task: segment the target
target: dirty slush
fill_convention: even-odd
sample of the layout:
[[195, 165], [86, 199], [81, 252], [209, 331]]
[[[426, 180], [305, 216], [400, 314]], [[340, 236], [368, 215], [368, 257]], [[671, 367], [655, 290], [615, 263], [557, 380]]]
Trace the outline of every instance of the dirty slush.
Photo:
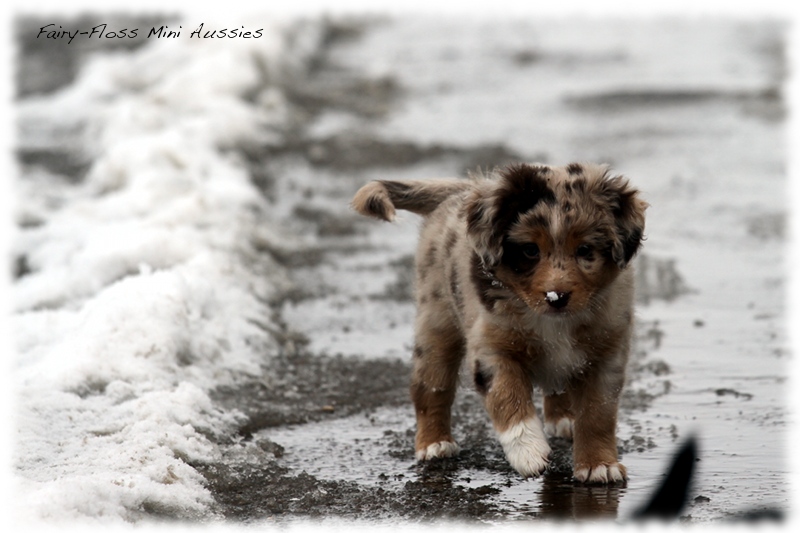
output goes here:
[[[707, 522], [729, 519], [744, 509], [787, 504], [781, 443], [785, 435], [781, 364], [757, 370], [760, 351], [779, 359], [785, 343], [784, 309], [760, 312], [757, 296], [743, 295], [740, 316], [760, 340], [750, 345], [754, 382], [716, 369], [712, 362], [691, 371], [694, 354], [671, 354], [701, 335], [723, 337], [731, 332], [714, 325], [714, 310], [699, 308], [710, 284], [683, 269], [682, 249], [702, 250], [709, 236], [697, 235], [707, 228], [715, 239], [766, 241], [772, 265], [781, 263], [784, 216], [779, 192], [755, 207], [709, 193], [701, 167], [734, 167], [744, 151], [716, 154], [724, 163], [683, 154], [678, 136], [692, 137], [705, 147], [726, 126], [742, 132], [753, 123], [774, 138], [783, 126], [783, 105], [778, 88], [783, 76], [783, 43], [767, 22], [736, 28], [720, 23], [719, 41], [696, 39], [702, 53], [724, 55], [728, 37], [748, 34], [742, 62], [755, 61], [773, 85], [765, 90], [725, 89], [725, 80], [668, 88], [648, 68], [670, 54], [640, 34], [596, 52], [530, 35], [543, 24], [507, 21], [494, 28], [473, 19], [458, 25], [435, 20], [348, 19], [316, 21], [323, 35], [306, 68], [278, 81], [293, 114], [278, 143], [235, 148], [251, 170], [251, 177], [290, 233], [316, 235], [313, 244], [287, 249], [263, 246], [290, 273], [292, 286], [270, 302], [281, 351], [268, 356], [263, 377], [217, 387], [210, 395], [222, 411], [237, 410], [244, 416], [236, 434], [209, 436], [220, 451], [220, 462], [191, 465], [206, 479], [217, 519], [252, 523], [330, 519], [487, 522], [539, 519], [627, 518], [658, 483], [671, 454], [690, 431], [721, 440], [735, 426], [744, 434], [764, 431], [765, 411], [776, 447], [764, 448], [741, 436], [741, 451], [710, 442], [702, 444], [701, 478], [682, 520]], [[408, 393], [412, 341], [415, 218], [391, 228], [361, 220], [347, 206], [357, 186], [377, 177], [397, 179], [454, 175], [519, 160], [563, 164], [566, 158], [607, 161], [630, 176], [654, 206], [643, 254], [637, 261], [638, 325], [619, 420], [618, 450], [632, 477], [625, 487], [587, 487], [573, 484], [570, 443], [554, 438], [550, 470], [539, 480], [522, 480], [508, 465], [478, 397], [464, 378], [453, 409], [454, 436], [463, 448], [459, 457], [417, 464], [414, 459], [414, 416]], [[42, 20], [21, 23], [18, 92], [22, 98], [70, 83], [83, 54], [107, 53], [100, 45], [75, 46], [39, 63], [59, 67], [35, 71], [24, 59], [40, 58], [42, 46], [30, 37]], [[695, 234], [663, 214], [698, 197], [711, 199], [742, 228], [742, 236], [718, 233], [712, 220]], [[89, 163], [70, 154], [20, 148], [18, 154], [23, 170], [43, 165], [77, 182]], [[782, 178], [784, 153], [780, 141], [749, 155]], [[779, 299], [785, 277], [779, 269], [756, 271], [744, 268]], [[507, 89], [505, 77], [532, 90], [510, 89], [508, 99], [529, 99], [531, 112], [521, 117], [511, 102], [492, 96]], [[728, 459], [739, 454], [764, 473], [757, 486]], [[186, 519], [177, 512], [155, 506], [142, 510], [144, 519]], [[471, 113], [474, 128], [425, 124]], [[605, 70], [613, 72], [598, 82], [597, 94], [580, 91], [583, 80]], [[651, 184], [647, 165], [672, 166], [680, 167]], [[632, 80], [650, 76], [658, 90], [633, 88]], [[690, 23], [676, 29], [691, 41], [701, 32]], [[26, 275], [25, 257], [16, 259], [16, 277]], [[564, 108], [558, 114], [548, 110], [551, 96]], [[623, 23], [616, 23], [621, 33], [637, 33]], [[695, 348], [712, 351], [713, 338]], [[658, 239], [675, 234], [668, 246]], [[742, 282], [730, 274], [730, 285]]]

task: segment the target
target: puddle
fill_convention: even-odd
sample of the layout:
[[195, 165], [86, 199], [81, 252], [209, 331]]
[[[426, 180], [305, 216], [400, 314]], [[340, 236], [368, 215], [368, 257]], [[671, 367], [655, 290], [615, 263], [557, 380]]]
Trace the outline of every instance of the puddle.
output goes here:
[[[393, 409], [384, 408], [343, 420], [321, 422], [300, 427], [281, 427], [262, 431], [258, 435], [276, 443], [290, 451], [282, 457], [281, 463], [291, 469], [305, 472], [320, 479], [350, 481], [373, 487], [382, 486], [396, 490], [402, 488], [416, 463], [412, 456], [408, 458], [396, 457], [408, 440], [407, 432], [414, 427], [414, 414], [410, 409], [402, 407]], [[410, 437], [413, 441], [413, 432]]]

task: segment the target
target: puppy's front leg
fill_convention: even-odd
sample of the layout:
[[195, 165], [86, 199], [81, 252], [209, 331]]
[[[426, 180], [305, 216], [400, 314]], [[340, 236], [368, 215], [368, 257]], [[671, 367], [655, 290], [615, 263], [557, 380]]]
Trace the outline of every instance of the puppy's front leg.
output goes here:
[[616, 441], [616, 431], [618, 399], [624, 381], [624, 377], [621, 370], [617, 372], [609, 371], [597, 371], [588, 376], [586, 380], [577, 384], [569, 391], [575, 416], [573, 442], [574, 471], [573, 476], [578, 481], [586, 483], [612, 483], [627, 480], [626, 468], [618, 460]]
[[479, 357], [474, 359], [473, 373], [476, 389], [484, 396], [485, 404], [507, 458], [514, 469], [525, 477], [537, 476], [545, 470], [549, 462], [550, 448], [545, 435], [541, 421], [538, 417], [534, 406], [532, 385], [525, 371], [520, 364], [512, 360], [496, 357], [488, 359]]

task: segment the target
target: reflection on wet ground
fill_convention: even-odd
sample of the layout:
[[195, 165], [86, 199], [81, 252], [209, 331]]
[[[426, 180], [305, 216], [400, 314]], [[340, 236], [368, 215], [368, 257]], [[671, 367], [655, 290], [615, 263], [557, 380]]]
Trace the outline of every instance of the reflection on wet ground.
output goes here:
[[553, 473], [544, 476], [541, 490], [538, 492], [541, 510], [539, 518], [548, 518], [578, 520], [597, 519], [616, 519], [618, 515], [619, 502], [625, 491], [625, 487], [609, 486], [587, 486], [575, 484], [572, 480], [571, 474]]

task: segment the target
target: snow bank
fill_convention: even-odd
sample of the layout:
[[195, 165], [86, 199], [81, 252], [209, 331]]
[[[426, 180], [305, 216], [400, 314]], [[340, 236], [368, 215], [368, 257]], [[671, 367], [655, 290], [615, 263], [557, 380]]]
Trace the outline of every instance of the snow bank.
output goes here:
[[207, 392], [244, 374], [257, 376], [277, 345], [272, 336], [267, 299], [288, 282], [280, 268], [252, 242], [274, 239], [277, 231], [269, 227], [268, 206], [251, 183], [246, 169], [231, 148], [260, 140], [271, 125], [280, 125], [286, 111], [279, 92], [269, 85], [292, 52], [285, 45], [288, 22], [261, 21], [263, 39], [197, 42], [186, 39], [154, 42], [136, 52], [95, 57], [73, 85], [54, 95], [21, 102], [18, 115], [21, 145], [80, 151], [93, 162], [84, 181], [74, 185], [43, 171], [19, 181], [16, 217], [24, 226], [15, 237], [14, 254], [25, 259], [27, 272], [12, 286], [13, 328], [18, 355], [15, 363], [17, 443], [14, 460], [18, 488], [16, 505], [22, 519], [121, 522], [162, 514], [191, 518], [213, 518], [212, 499], [192, 465], [216, 460], [215, 439], [230, 436], [240, 414], [217, 410]]

